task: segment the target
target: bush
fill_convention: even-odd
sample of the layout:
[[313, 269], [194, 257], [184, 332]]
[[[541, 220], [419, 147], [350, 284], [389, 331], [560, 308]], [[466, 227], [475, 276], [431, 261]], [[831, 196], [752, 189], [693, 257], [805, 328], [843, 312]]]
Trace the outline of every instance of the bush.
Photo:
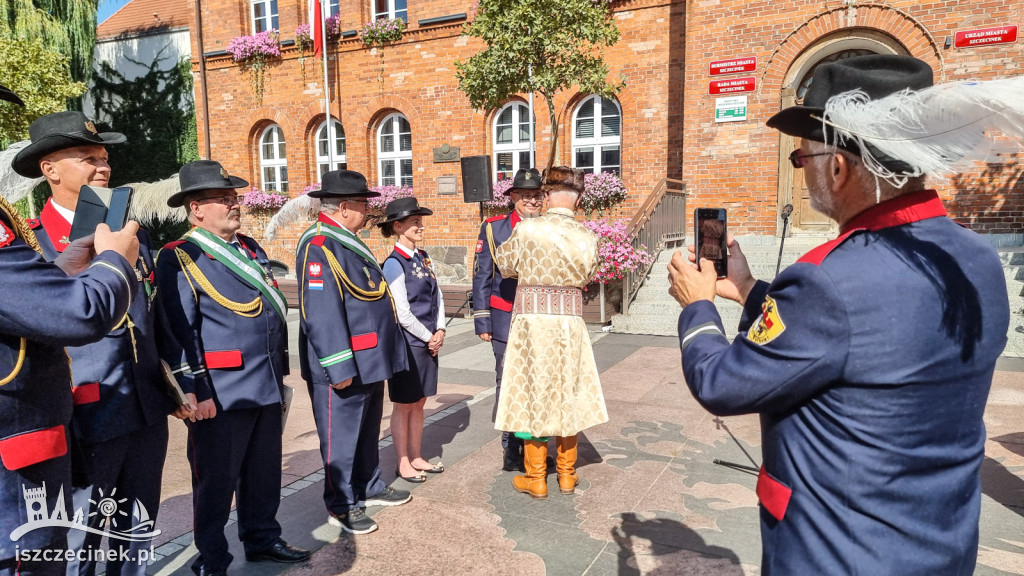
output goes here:
[[650, 264], [653, 260], [653, 256], [647, 251], [647, 247], [641, 244], [639, 248], [633, 248], [632, 239], [627, 233], [628, 220], [623, 219], [611, 221], [602, 218], [597, 220], [583, 221], [583, 225], [598, 235], [599, 269], [592, 281], [604, 284], [622, 278], [628, 273], [636, 271]]

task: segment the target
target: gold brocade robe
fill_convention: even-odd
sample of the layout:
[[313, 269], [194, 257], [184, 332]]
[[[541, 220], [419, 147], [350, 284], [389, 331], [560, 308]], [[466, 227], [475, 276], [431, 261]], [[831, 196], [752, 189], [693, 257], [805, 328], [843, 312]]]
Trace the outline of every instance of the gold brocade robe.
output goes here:
[[[501, 390], [495, 428], [504, 431], [527, 432], [535, 437], [568, 436], [608, 420], [606, 409], [588, 331], [581, 316], [521, 313], [513, 316], [505, 354]], [[597, 236], [574, 219], [572, 210], [555, 208], [538, 218], [521, 221], [509, 239], [498, 248], [495, 260], [504, 278], [518, 277], [520, 286], [528, 285], [585, 287], [598, 269]]]

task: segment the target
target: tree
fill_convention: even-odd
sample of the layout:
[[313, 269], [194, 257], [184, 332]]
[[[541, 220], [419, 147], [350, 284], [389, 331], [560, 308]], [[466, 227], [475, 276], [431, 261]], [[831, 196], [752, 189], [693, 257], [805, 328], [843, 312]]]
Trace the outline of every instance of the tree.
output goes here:
[[80, 82], [88, 82], [92, 73], [93, 52], [96, 34], [96, 15], [98, 0], [0, 0], [0, 38], [5, 38], [26, 41], [41, 40], [48, 50], [64, 55], [70, 59], [71, 78]]
[[550, 169], [555, 159], [558, 130], [558, 120], [553, 101], [557, 92], [576, 86], [584, 93], [610, 97], [624, 86], [624, 80], [612, 84], [606, 79], [610, 70], [600, 54], [604, 48], [615, 44], [619, 37], [607, 0], [479, 0], [474, 21], [464, 26], [463, 35], [481, 38], [488, 47], [463, 62], [456, 62], [459, 87], [469, 98], [471, 106], [481, 110], [494, 109], [504, 104], [512, 95], [534, 91], [541, 93], [547, 104], [552, 131], [551, 149], [546, 166]]
[[86, 88], [84, 84], [72, 81], [67, 57], [46, 48], [41, 40], [25, 41], [2, 37], [0, 41], [0, 83], [16, 92], [25, 102], [24, 108], [8, 103], [0, 103], [0, 149], [5, 149], [13, 142], [27, 139], [29, 125], [37, 118], [47, 114], [66, 110], [66, 103], [69, 98], [75, 98], [84, 93]]

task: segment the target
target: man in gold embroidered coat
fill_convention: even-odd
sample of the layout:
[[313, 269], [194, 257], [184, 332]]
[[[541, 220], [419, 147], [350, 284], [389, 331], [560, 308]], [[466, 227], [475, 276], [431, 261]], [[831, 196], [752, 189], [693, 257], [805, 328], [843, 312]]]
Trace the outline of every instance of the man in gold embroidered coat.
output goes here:
[[498, 248], [495, 260], [503, 276], [519, 278], [502, 377], [503, 388], [495, 424], [496, 429], [513, 431], [525, 442], [524, 453], [525, 475], [513, 478], [515, 488], [536, 498], [547, 498], [546, 464], [548, 436], [556, 436], [557, 454], [556, 466], [560, 492], [571, 495], [578, 481], [575, 471], [577, 435], [580, 431], [607, 421], [607, 413], [589, 336], [582, 315], [582, 290], [596, 273], [598, 265], [597, 236], [573, 218], [583, 190], [583, 173], [566, 167], [554, 167], [546, 175], [543, 187], [549, 209], [541, 218], [521, 222], [508, 241]]

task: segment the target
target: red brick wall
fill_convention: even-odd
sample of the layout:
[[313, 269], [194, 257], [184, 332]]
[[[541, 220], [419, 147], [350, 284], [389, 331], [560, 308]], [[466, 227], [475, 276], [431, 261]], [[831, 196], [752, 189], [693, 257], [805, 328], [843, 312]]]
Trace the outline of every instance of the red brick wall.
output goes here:
[[[414, 182], [417, 197], [436, 212], [428, 221], [427, 244], [474, 248], [479, 227], [478, 207], [462, 201], [460, 163], [434, 163], [432, 149], [445, 143], [460, 147], [462, 156], [492, 153], [493, 111], [474, 111], [456, 85], [454, 60], [466, 60], [483, 46], [478, 41], [460, 36], [461, 24], [418, 27], [420, 19], [472, 11], [471, 1], [431, 0], [410, 2], [410, 26], [400, 43], [385, 48], [383, 92], [378, 84], [379, 58], [357, 38], [341, 41], [330, 49], [332, 114], [341, 120], [345, 130], [348, 168], [364, 173], [370, 182], [377, 182], [375, 139], [379, 123], [389, 112], [402, 112], [412, 125]], [[615, 215], [629, 217], [663, 177], [681, 177], [683, 28], [683, 3], [642, 0], [621, 2], [615, 15], [621, 31], [621, 41], [605, 54], [612, 80], [624, 77], [628, 87], [617, 97], [623, 111], [622, 174], [631, 195]], [[323, 120], [322, 66], [307, 55], [304, 82], [296, 48], [284, 48], [282, 57], [267, 64], [262, 102], [257, 102], [249, 88], [249, 78], [227, 57], [207, 58], [212, 156], [232, 172], [255, 182], [259, 182], [257, 140], [263, 127], [273, 122], [281, 125], [287, 144], [290, 187], [293, 195], [315, 179], [314, 132]], [[248, 32], [247, 2], [210, 0], [204, 2], [204, 48], [207, 53], [225, 48], [232, 37]], [[585, 95], [571, 91], [558, 95], [555, 105], [560, 121], [557, 164], [571, 164], [571, 118], [574, 107]], [[547, 106], [538, 94], [535, 98], [538, 164], [545, 162], [552, 142]], [[341, 30], [358, 29], [369, 17], [368, 1], [341, 0]], [[294, 28], [306, 19], [302, 1], [280, 2], [281, 40], [292, 39]], [[272, 257], [290, 263], [300, 226], [267, 245]], [[457, 176], [460, 186], [458, 196], [440, 196], [437, 191], [437, 176]], [[197, 106], [203, 126], [200, 82], [196, 82]], [[373, 232], [370, 247], [379, 248], [379, 233]], [[200, 150], [204, 150], [206, 134], [200, 134]], [[194, 55], [199, 53], [193, 34]], [[376, 250], [383, 258], [386, 249]]]
[[[686, 20], [687, 48], [686, 52], [684, 178], [691, 193], [690, 205], [723, 205], [730, 209], [730, 226], [745, 233], [776, 234], [780, 178], [788, 177], [778, 169], [794, 144], [786, 142], [780, 151], [780, 135], [763, 124], [781, 105], [783, 88], [793, 64], [827, 42], [850, 34], [881, 33], [894, 39], [909, 53], [929, 63], [935, 71], [936, 82], [970, 79], [985, 80], [1024, 73], [1024, 42], [965, 49], [944, 48], [945, 39], [962, 30], [1012, 24], [1024, 26], [1024, 4], [1017, 0], [988, 1], [966, 0], [897, 0], [888, 2], [828, 3], [806, 0], [758, 1], [722, 0], [707, 11], [700, 2], [689, 2]], [[945, 183], [935, 182], [952, 214], [981, 232], [998, 233], [1020, 232], [1024, 206], [1024, 190], [1019, 165], [982, 170]], [[714, 123], [714, 97], [708, 95], [709, 61], [750, 55], [757, 56], [757, 90], [748, 96], [748, 122]]]
[[[840, 4], [806, 0], [719, 0], [713, 3], [677, 0], [623, 0], [613, 4], [622, 39], [605, 53], [611, 79], [624, 78], [628, 87], [617, 97], [623, 111], [622, 174], [631, 195], [615, 216], [630, 216], [643, 199], [664, 177], [683, 178], [692, 196], [689, 205], [723, 205], [729, 208], [732, 230], [746, 234], [776, 234], [780, 187], [780, 167], [793, 144], [763, 124], [779, 108], [788, 74], [822, 44], [847, 35], [889, 36], [904, 50], [928, 62], [936, 70], [936, 80], [985, 79], [1022, 73], [1024, 42], [968, 49], [944, 48], [942, 44], [958, 30], [1008, 24], [1024, 25], [1024, 4], [1016, 0], [896, 0], [885, 3]], [[348, 166], [377, 182], [375, 135], [381, 118], [396, 110], [406, 115], [412, 126], [415, 189], [422, 203], [434, 209], [425, 244], [473, 248], [479, 224], [477, 206], [462, 203], [459, 163], [433, 163], [432, 149], [446, 143], [460, 147], [462, 156], [491, 153], [493, 112], [473, 111], [456, 85], [454, 60], [465, 60], [483, 46], [478, 41], [460, 36], [461, 23], [420, 27], [417, 20], [473, 10], [471, 0], [424, 0], [409, 3], [410, 28], [398, 44], [386, 48], [383, 92], [378, 85], [379, 58], [356, 38], [339, 42], [330, 49], [331, 113], [342, 121], [346, 133]], [[306, 57], [304, 79], [294, 46], [267, 65], [262, 103], [253, 98], [248, 77], [227, 57], [207, 58], [212, 156], [234, 173], [259, 182], [256, 141], [263, 126], [279, 123], [287, 140], [291, 193], [314, 181], [313, 133], [323, 120], [322, 70], [318, 61]], [[1024, 187], [1018, 166], [988, 169], [938, 185], [953, 214], [982, 232], [1018, 232], [1024, 216]], [[714, 98], [707, 94], [710, 60], [757, 55], [757, 90], [749, 95], [748, 121], [714, 124]], [[248, 1], [208, 0], [203, 3], [205, 52], [224, 49], [232, 37], [250, 33]], [[585, 96], [568, 90], [554, 102], [560, 121], [557, 163], [570, 164], [572, 108]], [[293, 39], [295, 26], [305, 21], [305, 0], [280, 1], [281, 40]], [[341, 30], [359, 29], [369, 18], [369, 0], [341, 0]], [[544, 163], [552, 142], [546, 104], [536, 97], [538, 163]], [[290, 263], [300, 225], [267, 246], [273, 257]], [[459, 196], [440, 196], [437, 191], [438, 176], [458, 176]], [[201, 84], [196, 82], [201, 151], [205, 145]], [[376, 231], [370, 243], [383, 258], [386, 251]], [[195, 33], [192, 54], [200, 54]]]

